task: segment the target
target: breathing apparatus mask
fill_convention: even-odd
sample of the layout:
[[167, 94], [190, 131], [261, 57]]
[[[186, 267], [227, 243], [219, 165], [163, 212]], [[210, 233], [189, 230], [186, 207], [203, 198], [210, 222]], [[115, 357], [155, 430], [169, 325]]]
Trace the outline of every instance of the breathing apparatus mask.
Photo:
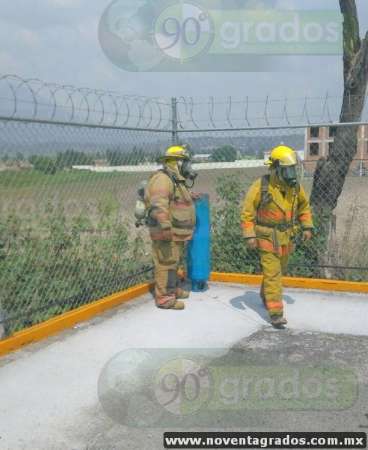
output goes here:
[[184, 159], [186, 160], [181, 160], [177, 162], [178, 170], [179, 168], [179, 173], [187, 180], [192, 182], [192, 185], [189, 187], [193, 187], [198, 174], [193, 170], [191, 161], [188, 159]]
[[265, 164], [269, 166], [271, 170], [273, 170], [279, 180], [289, 187], [294, 188], [303, 180], [303, 165], [296, 151], [292, 148], [281, 144], [273, 149], [268, 160]]
[[279, 179], [285, 182], [285, 184], [291, 187], [296, 187], [298, 182], [298, 174], [297, 167], [296, 165], [292, 166], [282, 166], [278, 165], [276, 168], [276, 173]]

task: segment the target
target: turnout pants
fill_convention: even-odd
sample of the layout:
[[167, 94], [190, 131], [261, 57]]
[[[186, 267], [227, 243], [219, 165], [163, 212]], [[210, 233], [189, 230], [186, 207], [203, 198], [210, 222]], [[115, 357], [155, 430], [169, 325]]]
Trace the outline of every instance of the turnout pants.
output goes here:
[[177, 273], [184, 250], [184, 242], [180, 241], [152, 241], [152, 250], [154, 266], [155, 286], [155, 295], [156, 305], [161, 308], [169, 308], [176, 303], [176, 295], [178, 287], [178, 280]]
[[265, 306], [271, 317], [283, 317], [282, 287], [282, 274], [286, 272], [289, 255], [279, 255], [274, 253], [261, 250], [260, 255], [261, 264], [263, 271], [263, 279], [260, 294]]

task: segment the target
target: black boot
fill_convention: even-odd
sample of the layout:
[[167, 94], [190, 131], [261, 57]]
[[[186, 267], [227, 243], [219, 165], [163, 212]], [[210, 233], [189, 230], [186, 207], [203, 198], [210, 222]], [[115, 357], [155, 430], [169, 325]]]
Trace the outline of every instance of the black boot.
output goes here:
[[284, 329], [286, 324], [287, 324], [287, 320], [284, 317], [280, 316], [274, 316], [272, 317], [271, 318], [271, 322], [272, 326], [278, 329]]

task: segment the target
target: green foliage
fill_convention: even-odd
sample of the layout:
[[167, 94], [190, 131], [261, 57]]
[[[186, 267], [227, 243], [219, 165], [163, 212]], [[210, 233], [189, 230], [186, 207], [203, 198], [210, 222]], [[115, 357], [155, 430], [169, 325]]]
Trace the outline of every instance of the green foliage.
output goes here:
[[46, 175], [53, 175], [57, 172], [58, 168], [57, 163], [55, 159], [47, 156], [34, 155], [29, 158], [29, 162], [32, 164], [34, 169]]
[[7, 319], [7, 332], [11, 333], [56, 315], [115, 292], [143, 280], [146, 276], [134, 276], [129, 280], [124, 280], [128, 275], [137, 273], [147, 262], [141, 238], [132, 237], [127, 225], [118, 220], [115, 206], [111, 200], [105, 208], [97, 208], [98, 216], [92, 219], [85, 213], [81, 212], [75, 216], [69, 218], [63, 208], [49, 203], [42, 212], [43, 221], [30, 227], [26, 220], [22, 220], [14, 213], [0, 219], [0, 278], [3, 282], [0, 309]]
[[106, 153], [106, 158], [110, 166], [118, 166], [125, 165], [126, 161], [126, 154], [122, 152], [120, 152], [116, 150], [108, 150]]
[[312, 240], [308, 242], [304, 242], [302, 239], [302, 233], [301, 229], [295, 239], [295, 250], [290, 257], [288, 273], [292, 276], [310, 277], [317, 278], [322, 277], [323, 273], [320, 267], [318, 267], [321, 263], [321, 255], [326, 250], [327, 238], [323, 228], [321, 218], [317, 216], [314, 216], [314, 224], [315, 228]]
[[148, 162], [152, 163], [156, 163], [159, 162], [159, 161], [162, 156], [163, 152], [159, 150], [157, 150], [153, 152], [147, 154], [147, 158]]
[[15, 158], [15, 160], [21, 162], [19, 161], [24, 161], [24, 159], [25, 159], [23, 154], [21, 152], [17, 152]]
[[254, 273], [258, 265], [258, 260], [256, 252], [247, 249], [246, 242], [242, 235], [240, 215], [241, 211], [241, 203], [249, 184], [244, 180], [234, 177], [225, 176], [218, 179], [216, 190], [220, 200], [219, 205], [213, 208], [212, 223], [212, 244], [213, 270], [224, 272], [241, 272]]
[[114, 150], [113, 151], [109, 150], [106, 152], [106, 156], [108, 163], [112, 166], [135, 165], [137, 165], [152, 161], [152, 153], [146, 153], [143, 149], [135, 147], [132, 151], [128, 152], [124, 151]]
[[77, 165], [93, 165], [94, 161], [93, 157], [83, 152], [79, 152], [71, 149], [64, 152], [58, 153], [56, 160], [56, 165], [58, 169], [70, 168]]
[[82, 152], [72, 150], [68, 150], [65, 152], [61, 152], [57, 154], [56, 158], [48, 156], [38, 155], [33, 155], [29, 157], [29, 161], [33, 166], [34, 169], [46, 175], [55, 175], [57, 171], [59, 171], [67, 168], [71, 168], [75, 165], [93, 165], [94, 161], [93, 157]]
[[212, 160], [215, 162], [233, 162], [237, 160], [237, 151], [233, 146], [229, 145], [225, 145], [214, 150], [212, 154]]

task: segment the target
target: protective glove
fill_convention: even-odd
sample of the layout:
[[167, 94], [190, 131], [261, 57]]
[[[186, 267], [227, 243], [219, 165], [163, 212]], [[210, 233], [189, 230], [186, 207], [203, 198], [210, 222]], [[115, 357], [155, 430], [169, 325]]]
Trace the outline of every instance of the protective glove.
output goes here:
[[191, 192], [191, 196], [192, 200], [199, 200], [202, 196], [202, 194], [200, 193], [195, 192]]
[[303, 233], [303, 241], [308, 241], [312, 239], [312, 231], [310, 230], [304, 230]]
[[257, 243], [257, 239], [255, 238], [249, 238], [251, 239], [247, 239], [247, 245], [249, 249], [253, 250], [257, 249], [258, 245]]

